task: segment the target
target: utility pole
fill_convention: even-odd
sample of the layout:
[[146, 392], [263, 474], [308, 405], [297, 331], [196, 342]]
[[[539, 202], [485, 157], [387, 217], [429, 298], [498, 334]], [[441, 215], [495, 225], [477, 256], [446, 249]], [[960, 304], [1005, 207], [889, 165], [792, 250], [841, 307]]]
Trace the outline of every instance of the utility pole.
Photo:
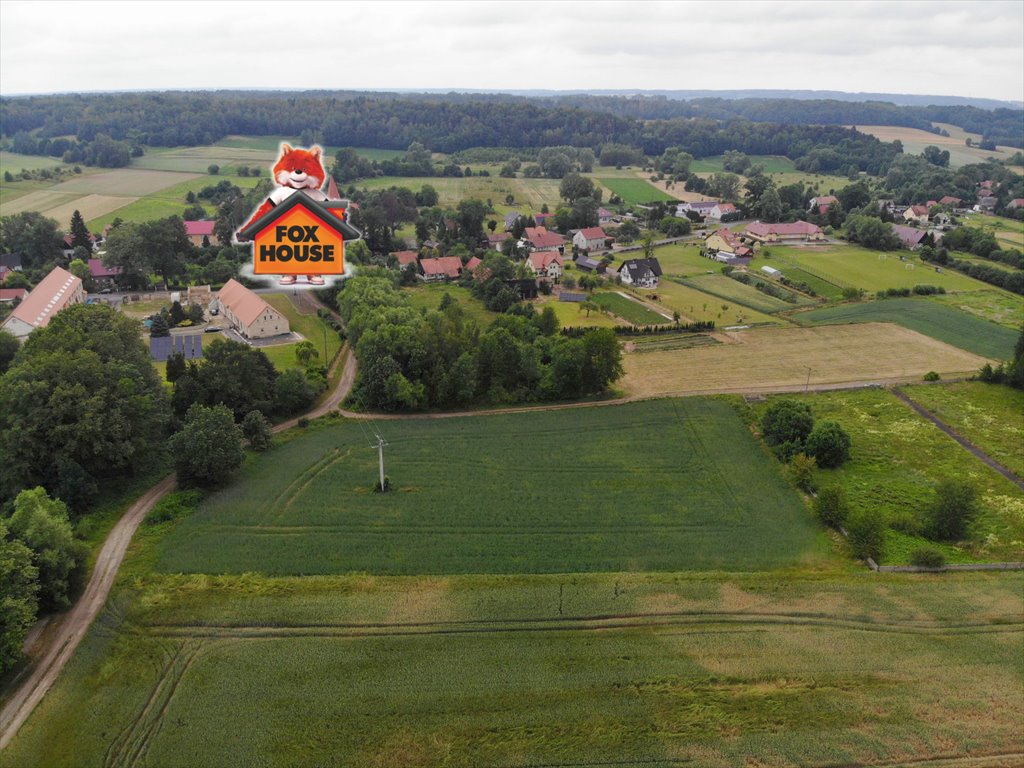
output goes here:
[[379, 456], [379, 474], [380, 482], [379, 487], [381, 492], [386, 492], [385, 483], [384, 458], [383, 448], [388, 444], [384, 441], [383, 437], [378, 434], [377, 437], [377, 444]]
[[809, 389], [809, 381], [812, 370], [812, 368], [807, 366], [803, 366], [807, 369], [807, 379], [805, 385], [805, 394]]

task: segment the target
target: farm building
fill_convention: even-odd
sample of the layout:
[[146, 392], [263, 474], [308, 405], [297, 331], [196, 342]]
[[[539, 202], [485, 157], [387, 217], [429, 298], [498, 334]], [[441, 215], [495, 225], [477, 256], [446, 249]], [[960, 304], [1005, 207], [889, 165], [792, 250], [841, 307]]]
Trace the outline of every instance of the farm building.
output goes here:
[[563, 261], [562, 256], [557, 253], [547, 251], [531, 253], [529, 256], [526, 263], [536, 276], [556, 280], [561, 277], [563, 269]]
[[576, 268], [583, 272], [596, 272], [603, 275], [606, 271], [606, 266], [604, 261], [580, 255], [575, 260]]
[[593, 251], [605, 249], [608, 237], [600, 226], [581, 229], [573, 236], [573, 242], [574, 246], [581, 250]]
[[923, 230], [910, 227], [892, 224], [892, 230], [899, 238], [903, 247], [910, 250], [914, 250], [920, 246], [927, 233]]
[[677, 205], [676, 212], [676, 216], [681, 217], [687, 217], [687, 214], [691, 212], [696, 214], [702, 218], [720, 220], [724, 217], [730, 215], [735, 214], [737, 210], [734, 204], [715, 201], [703, 201], [699, 202], [685, 203]]
[[503, 242], [510, 236], [506, 233], [489, 233], [487, 236], [487, 247], [501, 253]]
[[565, 239], [560, 235], [556, 233], [550, 232], [542, 226], [536, 227], [529, 227], [524, 230], [523, 241], [532, 251], [556, 251], [560, 248], [564, 249]]
[[613, 222], [615, 215], [613, 212], [599, 206], [597, 213], [599, 225], [604, 225]]
[[85, 302], [86, 294], [81, 280], [63, 269], [56, 267], [32, 290], [12, 312], [0, 327], [7, 331], [22, 341], [36, 328], [46, 327], [53, 316], [67, 307]]
[[737, 234], [725, 228], [716, 231], [705, 239], [705, 248], [708, 253], [716, 255], [716, 260], [724, 262], [731, 257], [747, 258], [752, 255], [751, 249], [743, 244]]
[[9, 271], [22, 271], [22, 254], [15, 252], [11, 252], [0, 255], [0, 268], [4, 268]]
[[947, 195], [941, 198], [938, 202], [943, 205], [949, 206], [955, 209], [960, 208], [962, 204], [962, 200], [956, 197]]
[[0, 303], [12, 303], [16, 301], [23, 301], [29, 292], [24, 288], [0, 288]]
[[1006, 209], [1010, 210], [1014, 210], [1024, 208], [1024, 198], [1016, 198], [1007, 203]]
[[92, 258], [87, 261], [90, 275], [94, 284], [98, 287], [111, 287], [122, 271], [122, 267], [110, 267], [104, 266], [102, 259]]
[[419, 264], [419, 277], [425, 282], [436, 282], [457, 279], [462, 272], [462, 263], [460, 257], [449, 256], [445, 257], [420, 259]]
[[915, 223], [922, 226], [926, 226], [928, 222], [928, 206], [924, 205], [912, 205], [906, 209], [903, 214], [904, 221], [908, 223]]
[[186, 235], [193, 244], [197, 246], [202, 246], [204, 237], [210, 242], [213, 240], [215, 221], [184, 221], [184, 226]]
[[288, 319], [258, 295], [232, 278], [220, 289], [217, 299], [225, 317], [238, 333], [247, 339], [259, 339], [290, 333], [290, 328]]
[[648, 259], [633, 259], [625, 261], [620, 265], [618, 272], [623, 284], [646, 288], [654, 288], [658, 286], [662, 271], [659, 261], [655, 258]]
[[756, 221], [746, 227], [743, 234], [751, 241], [762, 243], [776, 243], [822, 241], [826, 239], [820, 227], [805, 221], [798, 221], [790, 223], [775, 223], [767, 224]]
[[482, 262], [482, 260], [475, 256], [471, 256], [467, 261], [463, 268], [463, 272], [468, 272], [472, 274], [476, 269]]

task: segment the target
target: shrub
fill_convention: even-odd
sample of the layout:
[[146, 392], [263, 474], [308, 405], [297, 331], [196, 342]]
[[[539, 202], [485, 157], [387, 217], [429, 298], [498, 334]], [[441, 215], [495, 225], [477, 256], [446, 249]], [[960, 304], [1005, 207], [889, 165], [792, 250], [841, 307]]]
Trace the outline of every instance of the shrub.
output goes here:
[[873, 558], [877, 563], [884, 551], [885, 524], [877, 510], [870, 509], [866, 510], [858, 510], [849, 515], [846, 522], [846, 527], [850, 547], [853, 555], [861, 559]]
[[942, 568], [945, 564], [945, 556], [943, 552], [935, 547], [926, 545], [917, 548], [910, 553], [910, 563], [915, 566], [929, 568]]
[[297, 420], [297, 426], [301, 428], [306, 428], [309, 424], [309, 419], [305, 417], [302, 417]]
[[241, 424], [242, 433], [252, 449], [258, 451], [263, 451], [270, 447], [271, 441], [271, 431], [269, 423], [264, 415], [259, 410], [251, 410], [244, 418]]
[[203, 497], [202, 493], [196, 489], [186, 491], [179, 491], [168, 494], [158, 501], [151, 511], [147, 514], [144, 521], [146, 525], [154, 525], [185, 516], [190, 513], [196, 508]]
[[976, 516], [978, 511], [975, 488], [967, 482], [959, 479], [947, 479], [940, 482], [935, 489], [935, 496], [926, 511], [926, 529], [930, 538], [935, 540], [952, 541], [961, 539], [965, 536], [967, 528]]
[[781, 399], [775, 401], [769, 406], [761, 420], [761, 430], [765, 440], [769, 445], [782, 447], [787, 444], [798, 449], [792, 451], [791, 456], [796, 454], [810, 435], [813, 427], [813, 417], [808, 405], [794, 400]]
[[814, 501], [814, 511], [822, 522], [830, 527], [839, 528], [844, 524], [849, 513], [849, 506], [844, 489], [840, 486], [830, 486], [821, 490]]
[[806, 452], [815, 458], [819, 467], [832, 468], [841, 466], [849, 457], [851, 442], [849, 435], [844, 431], [840, 425], [832, 421], [823, 421], [815, 426], [806, 440]]
[[940, 376], [937, 372], [933, 371], [929, 371], [924, 375], [923, 380], [929, 382], [940, 381]]
[[813, 477], [817, 464], [814, 458], [800, 452], [793, 456], [789, 466], [790, 478], [798, 487], [806, 491], [813, 491], [814, 484]]

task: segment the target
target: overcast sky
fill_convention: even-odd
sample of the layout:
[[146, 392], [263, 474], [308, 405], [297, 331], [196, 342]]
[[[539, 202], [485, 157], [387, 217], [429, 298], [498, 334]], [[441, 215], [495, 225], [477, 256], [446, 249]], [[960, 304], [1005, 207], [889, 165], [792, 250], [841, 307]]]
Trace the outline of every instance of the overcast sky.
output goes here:
[[98, 2], [0, 1], [0, 93], [6, 95], [71, 91], [255, 87], [286, 88], [663, 89], [813, 89], [950, 95], [1024, 100], [1024, 1], [999, 2], [719, 2], [437, 2]]

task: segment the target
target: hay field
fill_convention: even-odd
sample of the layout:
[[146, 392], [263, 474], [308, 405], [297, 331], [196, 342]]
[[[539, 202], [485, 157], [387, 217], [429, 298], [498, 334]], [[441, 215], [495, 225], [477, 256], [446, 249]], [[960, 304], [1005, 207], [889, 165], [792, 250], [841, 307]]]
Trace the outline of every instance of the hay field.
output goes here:
[[976, 142], [980, 142], [982, 137], [978, 134], [970, 134], [955, 126], [935, 123], [950, 133], [949, 137], [935, 134], [920, 129], [898, 126], [881, 126], [859, 125], [855, 126], [857, 131], [872, 135], [884, 142], [901, 141], [906, 154], [919, 154], [930, 144], [950, 152], [950, 167], [956, 167], [977, 163], [988, 159], [1005, 160], [1019, 150], [1009, 147], [999, 146], [996, 151], [983, 150], [977, 147], [968, 147], [965, 142], [968, 135]]
[[955, 348], [907, 329], [888, 323], [861, 324], [807, 328], [755, 329], [718, 334], [729, 343], [695, 349], [624, 355], [625, 375], [620, 384], [629, 396], [651, 396], [708, 392], [731, 392], [802, 389], [808, 380], [807, 366], [811, 366], [810, 385], [836, 385], [857, 382], [878, 382], [916, 380], [932, 369], [944, 375], [974, 373], [986, 362], [985, 358]]
[[169, 149], [151, 149], [141, 157], [132, 159], [132, 167], [138, 169], [199, 173], [206, 174], [210, 165], [215, 164], [221, 166], [221, 173], [226, 173], [230, 168], [238, 165], [257, 166], [266, 174], [277, 158], [276, 144], [274, 150], [219, 146], [184, 147]]

